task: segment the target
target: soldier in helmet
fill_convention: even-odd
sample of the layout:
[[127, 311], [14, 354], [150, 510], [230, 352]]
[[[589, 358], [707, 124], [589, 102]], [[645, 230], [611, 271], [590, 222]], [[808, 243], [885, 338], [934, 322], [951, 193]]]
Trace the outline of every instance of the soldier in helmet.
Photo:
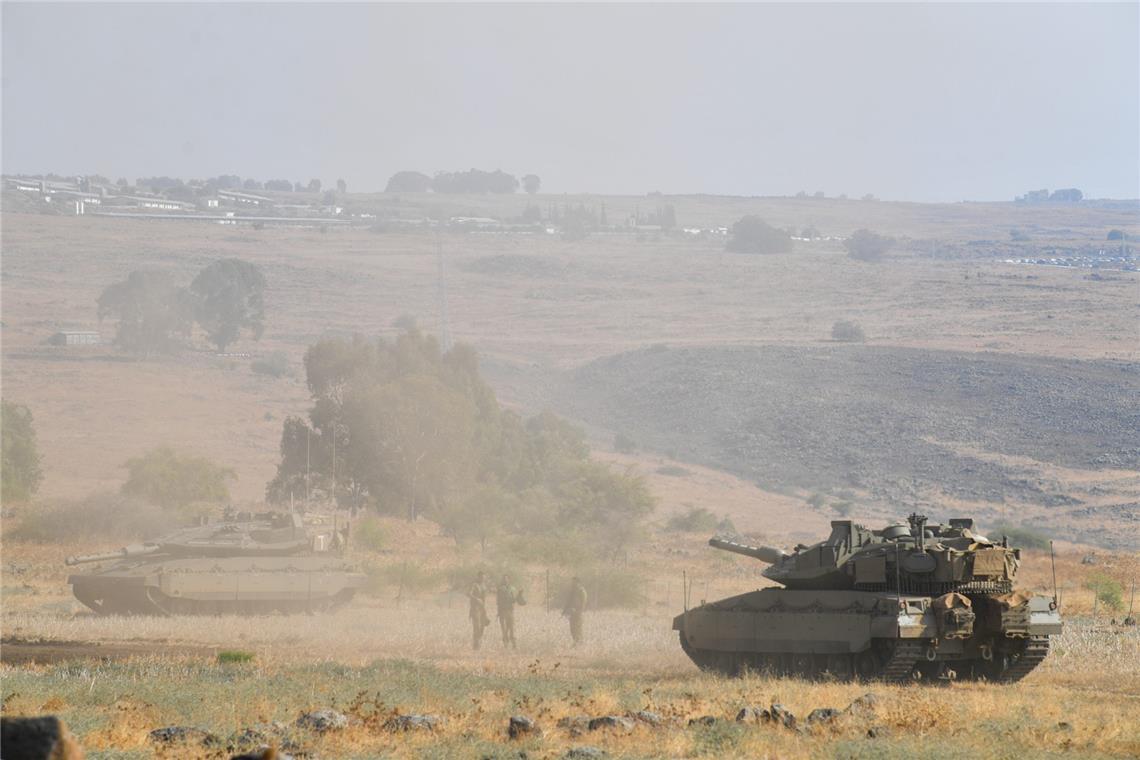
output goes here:
[[583, 640], [583, 616], [587, 603], [587, 593], [585, 588], [578, 577], [573, 577], [566, 604], [563, 610], [563, 615], [569, 619], [570, 631], [574, 646], [578, 646]]
[[480, 649], [482, 639], [485, 628], [491, 623], [486, 610], [486, 596], [488, 589], [486, 575], [483, 571], [479, 571], [475, 581], [468, 591], [469, 605], [469, 616], [472, 626], [472, 641], [474, 650]]
[[504, 646], [518, 649], [515, 634], [514, 609], [516, 605], [525, 605], [525, 599], [521, 591], [514, 587], [508, 574], [504, 574], [497, 588], [496, 594], [497, 612]]

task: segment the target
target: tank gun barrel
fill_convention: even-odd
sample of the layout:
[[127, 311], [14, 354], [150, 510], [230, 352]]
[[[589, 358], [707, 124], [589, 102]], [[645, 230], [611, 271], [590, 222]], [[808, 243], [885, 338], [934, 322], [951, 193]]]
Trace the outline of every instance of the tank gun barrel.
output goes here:
[[718, 537], [712, 537], [708, 543], [712, 547], [753, 558], [769, 564], [775, 563], [788, 555], [781, 550], [766, 546], [756, 546]]
[[159, 546], [155, 544], [132, 544], [112, 552], [86, 555], [77, 555], [69, 557], [65, 560], [65, 564], [69, 566], [97, 562], [143, 556], [155, 553], [159, 550]]

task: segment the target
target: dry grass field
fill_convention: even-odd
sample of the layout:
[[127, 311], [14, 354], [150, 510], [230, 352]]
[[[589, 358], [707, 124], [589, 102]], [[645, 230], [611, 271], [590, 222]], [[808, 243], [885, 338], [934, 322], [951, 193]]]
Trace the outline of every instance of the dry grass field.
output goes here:
[[[1140, 274], [1006, 264], [1010, 229], [1026, 230], [1040, 248], [1096, 246], [1110, 227], [1140, 234], [1135, 204], [1039, 207], [992, 204], [943, 205], [672, 197], [681, 225], [728, 226], [744, 213], [837, 236], [865, 226], [901, 238], [899, 250], [877, 265], [851, 261], [836, 241], [799, 242], [794, 253], [774, 257], [727, 254], [720, 239], [645, 234], [597, 235], [575, 243], [544, 235], [378, 233], [365, 229], [289, 229], [5, 213], [2, 222], [3, 397], [31, 407], [46, 475], [37, 504], [119, 488], [127, 459], [164, 443], [211, 458], [237, 471], [231, 493], [239, 504], [258, 504], [276, 467], [282, 420], [309, 407], [300, 358], [321, 335], [394, 335], [393, 320], [411, 314], [426, 331], [438, 330], [437, 249], [444, 253], [451, 334], [478, 349], [484, 372], [503, 403], [525, 411], [574, 409], [565, 394], [567, 378], [591, 361], [655, 346], [827, 348], [835, 320], [859, 321], [871, 347], [950, 351], [1135, 366], [1140, 359]], [[1137, 757], [1140, 748], [1140, 629], [1117, 626], [1085, 586], [1093, 573], [1107, 574], [1125, 587], [1140, 576], [1136, 552], [1059, 541], [1058, 572], [1068, 626], [1043, 666], [1016, 686], [805, 683], [756, 675], [733, 681], [698, 673], [681, 652], [668, 622], [682, 607], [681, 572], [694, 579], [694, 597], [713, 599], [760, 586], [759, 565], [706, 548], [706, 536], [666, 531], [669, 516], [698, 505], [775, 544], [820, 539], [833, 513], [805, 507], [811, 488], [773, 488], [663, 448], [614, 453], [613, 429], [595, 419], [586, 421], [599, 457], [643, 472], [659, 502], [647, 539], [630, 557], [628, 569], [646, 581], [641, 608], [591, 614], [585, 647], [570, 649], [562, 617], [534, 602], [520, 617], [519, 651], [470, 650], [463, 601], [441, 580], [447, 568], [486, 561], [475, 548], [457, 548], [432, 525], [385, 520], [386, 552], [356, 551], [355, 559], [372, 568], [410, 562], [440, 578], [397, 604], [395, 588], [381, 586], [329, 617], [99, 619], [69, 597], [64, 556], [108, 547], [17, 542], [6, 538], [35, 504], [3, 506], [3, 714], [59, 713], [94, 757], [223, 756], [218, 748], [162, 750], [146, 740], [150, 728], [196, 724], [222, 737], [274, 720], [291, 725], [301, 711], [331, 706], [351, 716], [349, 728], [321, 736], [290, 727], [289, 736], [316, 757], [558, 757], [574, 746], [595, 745], [614, 757]], [[134, 269], [163, 269], [187, 283], [203, 265], [226, 255], [250, 260], [263, 269], [269, 283], [266, 336], [231, 347], [250, 356], [217, 356], [204, 347], [175, 357], [134, 360], [110, 346], [64, 349], [44, 343], [59, 328], [99, 328], [95, 298]], [[1140, 472], [1127, 468], [1069, 466], [991, 448], [970, 454], [1020, 468], [1061, 494], [1079, 494], [1089, 505], [1133, 503], [1140, 493]], [[354, 204], [388, 209], [388, 216], [519, 214], [524, 199], [358, 196]], [[803, 719], [815, 707], [843, 708], [868, 690], [880, 697], [875, 712], [797, 731], [732, 721], [739, 707], [781, 702]], [[583, 732], [557, 726], [559, 719], [642, 710], [661, 713], [663, 726]], [[988, 520], [1018, 517], [980, 500], [934, 495], [934, 518], [989, 509]], [[382, 720], [394, 712], [438, 714], [446, 720], [435, 732], [391, 733]], [[1022, 581], [1036, 591], [1052, 588], [1048, 554], [1027, 552]], [[293, 377], [274, 378], [250, 372], [250, 359], [276, 351], [289, 356]], [[519, 712], [537, 720], [544, 736], [507, 743], [507, 718]], [[605, 198], [611, 220], [662, 199]], [[857, 492], [851, 516], [878, 523], [889, 514]], [[542, 599], [543, 566], [521, 566], [533, 600]], [[218, 651], [252, 652], [252, 663], [219, 664]], [[719, 719], [710, 726], [688, 724], [705, 714]], [[538, 202], [599, 202], [603, 199], [557, 198]], [[1135, 532], [1136, 522], [1097, 528]]]

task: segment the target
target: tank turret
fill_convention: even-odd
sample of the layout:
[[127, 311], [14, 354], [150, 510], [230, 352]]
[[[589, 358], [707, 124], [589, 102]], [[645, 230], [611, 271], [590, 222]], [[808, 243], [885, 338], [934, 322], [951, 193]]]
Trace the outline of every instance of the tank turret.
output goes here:
[[365, 578], [341, 556], [347, 544], [348, 525], [305, 523], [300, 514], [228, 512], [222, 520], [179, 530], [150, 542], [130, 545], [116, 551], [68, 557], [65, 564], [113, 563], [88, 574], [68, 576], [76, 599], [100, 614], [214, 614], [224, 612], [312, 611], [331, 608], [349, 600]]
[[780, 585], [709, 603], [687, 611], [673, 621], [684, 649], [699, 666], [735, 674], [745, 667], [811, 677], [826, 673], [839, 678], [863, 677], [902, 681], [920, 673], [933, 678], [951, 675], [1013, 681], [1023, 677], [1047, 655], [1049, 637], [1062, 629], [1055, 599], [1014, 590], [1021, 554], [1005, 540], [993, 541], [976, 532], [973, 519], [955, 518], [944, 524], [930, 523], [924, 515], [912, 514], [906, 520], [874, 531], [847, 520], [832, 521], [828, 539], [787, 552], [731, 537], [713, 537], [709, 545], [766, 563], [760, 575]]
[[720, 537], [709, 540], [711, 546], [758, 559], [771, 565], [762, 572], [764, 576], [790, 589], [819, 589], [885, 591], [939, 595], [953, 591], [992, 594], [1007, 593], [1012, 590], [1020, 558], [1019, 550], [995, 543], [973, 532], [973, 520], [953, 519], [947, 525], [929, 524], [925, 515], [911, 514], [906, 525], [892, 525], [877, 531], [867, 529], [848, 520], [832, 521], [829, 538], [809, 546], [799, 546], [790, 554], [766, 547], [758, 547]]

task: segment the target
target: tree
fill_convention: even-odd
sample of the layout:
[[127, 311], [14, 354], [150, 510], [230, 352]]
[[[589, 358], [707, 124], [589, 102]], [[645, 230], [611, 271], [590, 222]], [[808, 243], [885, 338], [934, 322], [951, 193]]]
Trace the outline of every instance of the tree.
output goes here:
[[385, 189], [385, 193], [420, 193], [430, 191], [432, 184], [432, 179], [428, 175], [414, 171], [401, 171], [392, 175], [389, 179]]
[[640, 479], [591, 460], [583, 432], [548, 412], [526, 421], [501, 406], [478, 372], [478, 355], [464, 344], [442, 353], [436, 340], [412, 327], [392, 340], [325, 339], [312, 346], [305, 354], [306, 380], [314, 401], [307, 419], [289, 418], [284, 424], [277, 476], [267, 485], [267, 499], [278, 503], [306, 492], [391, 514], [437, 520], [456, 541], [474, 540], [484, 546], [504, 536], [560, 532], [613, 557], [639, 533], [641, 519], [654, 502]]
[[1073, 203], [1081, 201], [1083, 197], [1082, 191], [1076, 188], [1066, 188], [1056, 190], [1049, 196], [1049, 200], [1055, 202], [1069, 202]]
[[337, 179], [336, 182], [337, 192], [343, 195], [347, 193], [347, 185], [345, 179]]
[[1111, 229], [1107, 235], [1106, 240], [1111, 241], [1123, 241], [1125, 238], [1125, 234], [1122, 230], [1118, 229]]
[[731, 233], [731, 237], [726, 246], [727, 250], [740, 253], [772, 254], [786, 252], [791, 250], [792, 244], [790, 237], [787, 233], [772, 227], [755, 215], [747, 215], [733, 225]]
[[307, 186], [307, 191], [311, 193], [320, 193], [321, 188], [322, 184], [320, 179], [311, 179]]
[[539, 190], [541, 186], [541, 181], [540, 177], [534, 174], [526, 174], [522, 179], [522, 185], [525, 191], [529, 194], [536, 194]]
[[0, 431], [2, 454], [2, 470], [0, 474], [0, 500], [6, 503], [25, 501], [35, 494], [43, 479], [32, 414], [26, 406], [3, 400], [0, 404]]
[[244, 181], [243, 185], [243, 189], [248, 190], [258, 190], [262, 189], [261, 183], [252, 178], [249, 178]]
[[109, 285], [97, 299], [99, 320], [112, 316], [118, 319], [115, 342], [126, 349], [143, 355], [174, 350], [179, 336], [188, 337], [192, 328], [194, 311], [193, 298], [185, 288], [176, 287], [165, 272], [133, 271], [125, 281]]
[[249, 329], [255, 340], [260, 338], [264, 330], [264, 291], [267, 283], [259, 268], [254, 264], [235, 258], [217, 260], [203, 269], [195, 278], [190, 287], [190, 292], [196, 297], [195, 308], [196, 320], [206, 331], [211, 341], [222, 351], [237, 338], [243, 329]]
[[128, 471], [128, 478], [121, 489], [124, 494], [141, 498], [166, 509], [181, 509], [196, 503], [221, 503], [229, 500], [228, 483], [236, 478], [234, 471], [217, 465], [205, 458], [177, 452], [169, 447], [164, 446], [152, 450], [141, 456], [128, 460], [125, 465]]
[[844, 244], [850, 257], [864, 261], [874, 261], [879, 259], [897, 242], [892, 238], [878, 234], [866, 229], [860, 229], [851, 234]]
[[291, 192], [293, 189], [293, 185], [291, 181], [283, 179], [274, 179], [272, 180], [267, 180], [264, 185], [265, 190], [269, 191], [286, 192]]
[[519, 182], [517, 178], [500, 170], [489, 172], [473, 168], [465, 172], [438, 172], [431, 181], [431, 188], [433, 192], [455, 194], [494, 193], [513, 193], [519, 188]]

